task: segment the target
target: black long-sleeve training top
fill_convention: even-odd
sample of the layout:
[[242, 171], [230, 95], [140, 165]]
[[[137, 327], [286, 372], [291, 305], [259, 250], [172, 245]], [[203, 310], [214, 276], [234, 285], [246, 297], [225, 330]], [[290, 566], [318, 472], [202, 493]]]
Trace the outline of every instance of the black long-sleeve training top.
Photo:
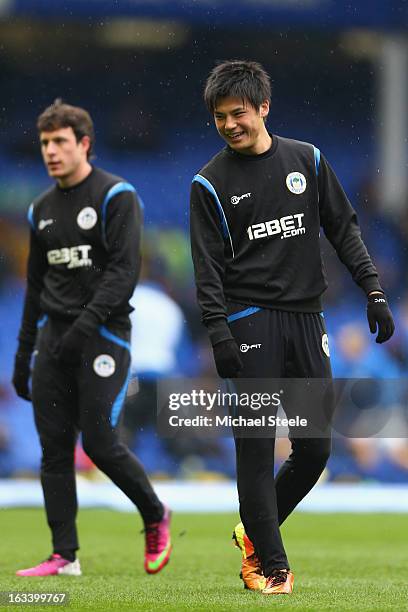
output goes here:
[[237, 153], [227, 146], [208, 162], [193, 179], [190, 208], [191, 242], [198, 298], [204, 323], [207, 327], [213, 344], [232, 337], [226, 322], [228, 302], [298, 312], [318, 312], [322, 311], [321, 296], [327, 286], [319, 240], [321, 227], [355, 282], [367, 293], [373, 290], [381, 290], [376, 270], [362, 240], [356, 214], [331, 167], [317, 148], [311, 144], [272, 135], [272, 146], [266, 153], [252, 156]]
[[140, 268], [140, 245], [142, 218], [141, 204], [133, 185], [94, 166], [91, 172], [81, 183], [66, 189], [54, 186], [39, 196], [30, 206], [28, 216], [31, 227], [29, 256], [27, 270], [27, 287], [22, 322], [19, 337], [20, 343], [31, 349], [34, 345], [39, 317], [45, 314], [55, 318], [73, 321], [85, 333], [90, 334], [101, 324], [111, 322], [120, 327], [129, 328], [129, 314], [133, 309], [128, 303], [138, 279]]

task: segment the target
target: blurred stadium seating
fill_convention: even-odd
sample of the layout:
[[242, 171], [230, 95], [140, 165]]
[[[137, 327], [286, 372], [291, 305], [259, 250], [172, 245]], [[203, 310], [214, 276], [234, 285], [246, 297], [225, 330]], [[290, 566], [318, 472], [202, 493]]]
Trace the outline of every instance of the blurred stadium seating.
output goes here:
[[[217, 59], [244, 57], [260, 60], [273, 77], [273, 98], [269, 124], [271, 132], [315, 143], [332, 163], [360, 217], [363, 235], [379, 270], [397, 320], [395, 339], [385, 346], [375, 345], [366, 325], [364, 296], [352, 283], [325, 240], [323, 245], [329, 282], [325, 311], [335, 376], [406, 378], [408, 367], [408, 190], [398, 206], [389, 207], [378, 196], [378, 56], [375, 47], [379, 29], [399, 39], [408, 20], [406, 2], [359, 2], [360, 8], [348, 12], [335, 2], [286, 3], [246, 2], [194, 2], [188, 10], [183, 2], [84, 2], [74, 0], [58, 3], [35, 0], [15, 0], [0, 6], [0, 35], [2, 42], [0, 168], [0, 477], [36, 472], [40, 455], [30, 406], [14, 396], [10, 381], [24, 289], [24, 270], [28, 233], [24, 215], [32, 198], [50, 183], [40, 161], [35, 124], [37, 114], [57, 96], [87, 108], [95, 119], [97, 139], [95, 163], [132, 181], [145, 203], [146, 252], [151, 260], [161, 259], [160, 275], [154, 279], [182, 307], [188, 332], [193, 342], [198, 372], [215, 374], [205, 333], [200, 325], [193, 284], [187, 232], [189, 187], [192, 176], [221, 146], [201, 99], [203, 80]], [[408, 482], [408, 447], [405, 438], [388, 441], [337, 443], [328, 468], [329, 478]], [[138, 451], [148, 470], [175, 477], [207, 471], [232, 478], [234, 470], [230, 439], [193, 456], [189, 448], [179, 455], [168, 450], [152, 431], [138, 436]], [[401, 413], [405, 419], [407, 397], [402, 394]], [[186, 375], [191, 365], [189, 357], [184, 365]]]

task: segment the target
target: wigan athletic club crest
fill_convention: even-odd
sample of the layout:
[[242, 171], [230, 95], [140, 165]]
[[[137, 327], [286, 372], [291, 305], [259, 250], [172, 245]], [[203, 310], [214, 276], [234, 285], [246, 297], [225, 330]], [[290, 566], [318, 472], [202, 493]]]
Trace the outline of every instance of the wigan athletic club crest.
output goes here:
[[330, 357], [330, 353], [329, 348], [328, 338], [327, 334], [323, 334], [322, 339], [322, 348], [327, 357]]
[[86, 230], [92, 229], [95, 225], [97, 221], [97, 214], [94, 208], [90, 207], [84, 207], [79, 213], [77, 217], [77, 221], [78, 225], [81, 229]]
[[93, 364], [93, 368], [96, 374], [101, 377], [106, 378], [111, 376], [114, 374], [116, 367], [115, 361], [111, 355], [105, 354], [101, 354], [95, 358]]
[[299, 194], [303, 193], [306, 189], [306, 178], [302, 173], [298, 172], [293, 172], [288, 174], [286, 179], [286, 183], [287, 187], [291, 192], [295, 194]]

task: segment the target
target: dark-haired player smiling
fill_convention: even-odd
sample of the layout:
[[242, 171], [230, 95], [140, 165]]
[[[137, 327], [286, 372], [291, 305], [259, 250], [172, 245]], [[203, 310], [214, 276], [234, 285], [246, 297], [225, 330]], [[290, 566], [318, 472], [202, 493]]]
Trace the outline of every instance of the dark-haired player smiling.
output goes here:
[[[327, 286], [322, 264], [319, 236], [321, 227], [367, 299], [367, 313], [371, 333], [378, 331], [376, 342], [389, 340], [394, 330], [394, 323], [375, 268], [362, 240], [356, 215], [331, 167], [316, 146], [269, 133], [265, 124], [270, 108], [270, 78], [261, 65], [254, 61], [225, 61], [214, 68], [207, 79], [204, 98], [219, 134], [228, 145], [208, 162], [193, 179], [191, 194], [191, 241], [199, 305], [212, 344], [217, 371], [222, 378], [331, 378], [328, 340], [322, 310], [321, 297]], [[246, 586], [268, 595], [292, 592], [294, 580], [282, 541], [279, 526], [316, 483], [326, 464], [331, 448], [330, 436], [318, 438], [291, 438], [292, 452], [274, 479], [274, 439], [236, 437], [237, 479], [242, 523], [235, 528], [234, 537], [243, 554], [242, 575]]]

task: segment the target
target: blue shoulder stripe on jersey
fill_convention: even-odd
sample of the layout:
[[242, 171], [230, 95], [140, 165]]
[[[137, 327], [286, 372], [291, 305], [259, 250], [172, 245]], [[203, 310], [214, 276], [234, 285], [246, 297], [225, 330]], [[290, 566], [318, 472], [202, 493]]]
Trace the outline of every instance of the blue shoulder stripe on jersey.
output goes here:
[[320, 158], [320, 150], [316, 147], [313, 144], [314, 156], [316, 171], [317, 176], [319, 174]]
[[261, 310], [261, 308], [259, 307], [248, 307], [247, 309], [238, 312], [228, 316], [227, 318], [227, 322], [229, 323], [236, 320], [252, 315]]
[[37, 329], [41, 329], [46, 323], [48, 319], [48, 315], [44, 314], [37, 322]]
[[99, 332], [101, 336], [118, 345], [123, 347], [130, 351], [131, 349], [130, 343], [124, 340], [118, 336], [109, 331], [105, 326], [100, 326], [99, 328]]
[[34, 207], [33, 202], [29, 207], [27, 214], [27, 218], [29, 223], [33, 230], [35, 230], [34, 215]]
[[229, 239], [232, 251], [233, 257], [235, 256], [232, 241], [231, 235], [223, 208], [220, 201], [215, 189], [208, 179], [197, 173], [194, 177], [192, 182], [197, 182], [204, 186], [213, 196], [217, 205], [224, 237]]
[[[106, 219], [107, 207], [109, 202], [112, 198], [120, 193], [127, 192], [132, 192], [137, 195], [136, 189], [130, 183], [126, 182], [119, 182], [112, 186], [108, 191], [106, 195], [102, 204], [102, 227], [103, 235], [105, 235]], [[143, 209], [143, 204], [139, 197], [140, 204]]]
[[111, 414], [110, 416], [110, 420], [112, 427], [116, 426], [118, 422], [121, 410], [123, 406], [126, 395], [128, 385], [130, 380], [131, 374], [131, 367], [129, 367], [127, 375], [125, 381], [116, 398], [112, 406]]

